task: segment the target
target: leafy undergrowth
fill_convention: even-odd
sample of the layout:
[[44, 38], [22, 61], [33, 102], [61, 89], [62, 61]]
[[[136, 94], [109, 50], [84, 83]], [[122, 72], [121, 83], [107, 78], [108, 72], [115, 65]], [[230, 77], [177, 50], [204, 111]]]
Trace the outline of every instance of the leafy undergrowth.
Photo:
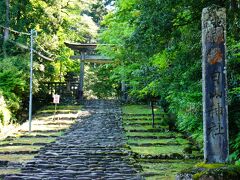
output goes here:
[[36, 114], [32, 122], [32, 130], [29, 134], [29, 124], [28, 122], [22, 125], [17, 132], [6, 138], [0, 142], [0, 179], [4, 177], [7, 174], [15, 174], [20, 172], [19, 168], [21, 165], [34, 158], [34, 157], [42, 147], [50, 143], [55, 142], [56, 138], [64, 134], [65, 130], [69, 128], [77, 119], [79, 115], [81, 107], [79, 106], [58, 106], [57, 110], [55, 115], [54, 106], [47, 106], [36, 113]]
[[187, 139], [183, 135], [183, 134], [172, 131], [169, 131], [167, 127], [163, 123], [165, 117], [159, 118], [155, 120], [155, 125], [156, 126], [152, 127], [151, 115], [151, 108], [147, 106], [143, 105], [131, 105], [127, 106], [123, 106], [122, 110], [123, 112], [123, 126], [125, 130], [125, 134], [128, 139], [127, 141], [128, 145], [133, 153], [134, 157], [142, 168], [143, 169], [142, 174], [146, 179], [155, 179], [168, 180], [175, 179], [177, 173], [184, 169], [193, 167], [197, 163], [200, 161], [197, 158], [201, 155], [198, 149]]

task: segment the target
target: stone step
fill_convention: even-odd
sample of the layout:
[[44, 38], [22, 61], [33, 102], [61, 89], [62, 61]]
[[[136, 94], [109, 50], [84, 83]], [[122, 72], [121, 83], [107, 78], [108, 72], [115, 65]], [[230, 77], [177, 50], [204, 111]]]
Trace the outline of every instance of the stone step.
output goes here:
[[24, 154], [22, 155], [27, 154], [36, 154], [40, 151], [37, 150], [33, 150], [35, 151], [8, 151], [0, 152], [1, 155], [5, 155], [3, 154], [7, 155], [8, 153], [8, 155], [15, 154]]
[[81, 118], [79, 116], [71, 117], [57, 117], [57, 115], [53, 121], [53, 116], [47, 118], [49, 119], [47, 120], [44, 118], [45, 119], [41, 118], [45, 116], [41, 116], [40, 118], [36, 118], [36, 120], [47, 122], [49, 121], [53, 122], [58, 120], [62, 120], [67, 121], [67, 120], [71, 121], [75, 121], [76, 119]]
[[[56, 114], [75, 114], [79, 113], [80, 107], [79, 110], [56, 110]], [[53, 115], [55, 112], [55, 110], [44, 110], [37, 112], [36, 115]]]
[[203, 158], [203, 156], [197, 156], [185, 154], [174, 153], [170, 154], [164, 154], [152, 155], [148, 155], [133, 153], [133, 156], [138, 159], [145, 160], [186, 160], [193, 159], [191, 160], [199, 159], [199, 160]]
[[56, 138], [60, 136], [54, 135], [37, 135], [33, 136], [27, 135], [23, 135], [19, 137], [24, 138]]
[[51, 122], [53, 123], [48, 123], [45, 125], [61, 125], [59, 126], [64, 125], [72, 125], [72, 123], [60, 122]]
[[[138, 127], [145, 126], [150, 125], [148, 126], [152, 125], [152, 122], [150, 121], [148, 122], [142, 122], [144, 123], [140, 122], [142, 123], [134, 122], [124, 122], [123, 125], [130, 126], [137, 126]], [[153, 124], [155, 125], [156, 126], [162, 125], [161, 124], [157, 122]]]
[[6, 144], [0, 144], [0, 147], [13, 146], [29, 146], [27, 145], [36, 146], [44, 146], [50, 143], [8, 143]]
[[134, 139], [169, 139], [176, 138], [176, 136], [127, 136], [128, 139], [131, 139], [129, 138]]
[[148, 147], [155, 146], [153, 147], [160, 146], [178, 146], [182, 144], [177, 143], [140, 143], [142, 144], [138, 143], [128, 143], [128, 145], [133, 146]]
[[[123, 122], [126, 123], [124, 122], [129, 122], [130, 123], [136, 121], [145, 121], [150, 123], [151, 121], [152, 123], [152, 118], [150, 117], [141, 118], [143, 117], [139, 118], [124, 118]], [[160, 118], [155, 118], [156, 119], [153, 121], [157, 122], [162, 121], [162, 118], [158, 119]]]
[[9, 161], [5, 160], [0, 160], [0, 167], [6, 167], [8, 165]]
[[[152, 117], [152, 114], [134, 114], [122, 113], [123, 116], [133, 116], [131, 117], [140, 116], [145, 116]], [[154, 114], [154, 116], [162, 116], [167, 114], [164, 113], [160, 113], [162, 114]]]
[[[35, 130], [31, 131], [31, 133], [56, 133], [65, 131], [65, 129], [61, 130]], [[21, 131], [18, 132], [28, 132], [30, 131], [28, 131], [21, 130]], [[37, 124], [36, 123], [36, 125], [37, 125]], [[58, 125], [58, 124], [57, 123], [57, 125]], [[21, 137], [22, 137], [22, 136], [21, 135]]]
[[124, 130], [127, 132], [141, 132], [146, 133], [151, 132], [155, 133], [153, 132], [163, 132], [166, 130], [162, 129], [154, 129], [142, 130], [136, 129], [133, 129], [129, 130]]
[[[147, 173], [141, 173], [142, 176], [148, 178], [156, 176], [161, 176], [162, 174], [157, 173], [153, 172], [149, 172]], [[153, 179], [154, 179], [154, 178], [153, 177]]]

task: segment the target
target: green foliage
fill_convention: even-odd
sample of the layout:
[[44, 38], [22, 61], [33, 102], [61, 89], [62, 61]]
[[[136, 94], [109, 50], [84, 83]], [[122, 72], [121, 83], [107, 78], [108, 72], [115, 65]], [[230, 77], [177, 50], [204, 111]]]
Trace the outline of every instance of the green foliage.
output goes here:
[[107, 14], [108, 10], [107, 11], [108, 6], [110, 8], [114, 0], [96, 0], [90, 7], [90, 11], [86, 13], [89, 14], [91, 16], [95, 23], [100, 24], [100, 23], [103, 19], [103, 17]]
[[240, 133], [238, 133], [235, 139], [231, 141], [231, 145], [230, 143], [232, 150], [232, 154], [231, 152], [229, 159], [230, 157], [230, 161], [237, 161], [236, 164], [239, 164], [240, 156]]
[[[100, 47], [101, 52], [114, 58], [115, 60], [115, 67], [109, 74], [114, 80], [119, 82], [123, 80], [127, 83], [128, 89], [128, 94], [137, 99], [146, 99], [150, 97], [158, 97], [165, 112], [176, 114], [177, 118], [176, 122], [179, 130], [189, 133], [201, 144], [203, 140], [202, 134], [202, 114], [201, 61], [201, 13], [203, 8], [213, 4], [225, 7], [227, 10], [228, 31], [227, 29], [228, 54], [229, 104], [229, 123], [231, 131], [229, 136], [232, 140], [236, 139], [233, 144], [237, 144], [238, 138], [237, 134], [240, 129], [240, 116], [239, 109], [240, 100], [239, 96], [240, 92], [239, 81], [240, 83], [239, 67], [240, 63], [239, 58], [240, 41], [239, 29], [240, 31], [239, 20], [240, 14], [238, 1], [198, 1], [194, 0], [188, 1], [174, 1], [170, 0], [164, 1], [152, 0], [148, 1], [142, 0], [134, 0], [130, 1], [120, 0], [116, 4], [116, 10], [108, 14], [103, 21], [104, 30], [100, 35], [101, 41], [105, 44], [111, 44], [111, 47]], [[237, 153], [236, 147], [231, 150]]]
[[12, 113], [16, 113], [19, 109], [21, 105], [21, 99], [25, 92], [27, 87], [26, 80], [28, 77], [28, 73], [23, 71], [27, 69], [26, 66], [27, 66], [25, 57], [12, 57], [10, 58], [1, 59], [0, 62], [1, 65], [0, 70], [0, 80], [1, 78], [0, 85], [0, 89], [4, 97], [5, 97], [7, 106]]
[[[25, 0], [21, 1], [10, 1], [10, 27], [20, 32], [30, 32], [31, 28], [37, 31], [37, 35], [35, 38], [34, 49], [41, 54], [54, 60], [52, 63], [34, 53], [33, 66], [34, 73], [33, 82], [33, 89], [34, 97], [47, 97], [49, 90], [41, 88], [42, 82], [55, 81], [64, 81], [64, 76], [69, 73], [75, 73], [79, 71], [79, 62], [70, 60], [70, 56], [74, 54], [70, 49], [65, 46], [64, 42], [69, 41], [84, 42], [95, 41], [98, 29], [97, 25], [93, 21], [90, 16], [83, 12], [90, 11], [91, 5], [97, 1], [93, 0], [84, 1], [78, 0], [53, 0], [49, 1], [41, 0]], [[0, 34], [0, 89], [6, 101], [7, 107], [12, 113], [12, 119], [19, 118], [25, 114], [28, 106], [29, 82], [29, 55], [30, 37], [25, 34], [17, 33], [10, 31], [8, 42], [3, 42], [3, 38]], [[5, 1], [0, 1], [0, 25], [6, 25], [6, 12]], [[6, 58], [2, 58], [3, 54], [8, 56]], [[4, 48], [7, 53], [2, 53]]]
[[[200, 32], [197, 26], [191, 24], [187, 27], [181, 25], [193, 19], [193, 14], [190, 7], [186, 8], [182, 2], [173, 2], [167, 1], [163, 2], [155, 1], [143, 1], [118, 1], [117, 12], [108, 15], [104, 22], [107, 29], [101, 35], [103, 41], [110, 44], [115, 44], [112, 48], [100, 49], [105, 53], [112, 56], [121, 62], [113, 72], [112, 76], [117, 76], [116, 80], [120, 80], [124, 78], [129, 87], [129, 93], [137, 98], [142, 99], [150, 96], [161, 97], [162, 100], [166, 99], [171, 104], [169, 110], [177, 114], [180, 128], [193, 132], [199, 135], [201, 120], [201, 112], [198, 110], [201, 105], [199, 101], [201, 98], [201, 90], [200, 85], [201, 73], [197, 74], [196, 72], [200, 72], [201, 67], [199, 62], [194, 59], [200, 59], [200, 52], [196, 53], [201, 46], [198, 44], [192, 45], [200, 36]], [[190, 33], [196, 34], [193, 36], [189, 37]], [[178, 11], [171, 7], [180, 8]], [[175, 26], [180, 26], [176, 30]], [[124, 30], [120, 29], [124, 26]], [[185, 71], [186, 68], [190, 71]]]
[[0, 127], [6, 125], [10, 122], [11, 116], [11, 114], [6, 105], [6, 103], [3, 96], [2, 95], [1, 90], [0, 93]]
[[109, 72], [113, 71], [111, 70], [113, 69], [111, 64], [106, 64], [100, 65], [102, 64], [98, 65], [94, 65], [92, 66], [90, 65], [85, 77], [85, 81], [88, 82], [85, 86], [85, 89], [87, 93], [92, 92], [88, 95], [91, 95], [100, 98], [104, 98], [115, 97], [118, 85], [109, 77]]

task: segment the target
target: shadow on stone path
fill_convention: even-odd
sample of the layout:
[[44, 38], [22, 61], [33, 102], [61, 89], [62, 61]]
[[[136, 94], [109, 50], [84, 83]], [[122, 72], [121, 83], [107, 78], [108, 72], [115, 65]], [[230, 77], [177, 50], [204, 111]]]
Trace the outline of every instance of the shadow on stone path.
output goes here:
[[69, 130], [65, 135], [61, 137], [55, 142], [40, 150], [40, 153], [31, 161], [26, 164], [22, 169], [22, 173], [17, 175], [12, 175], [5, 177], [6, 180], [19, 179], [25, 179], [29, 180], [40, 179], [49, 179], [53, 180], [62, 179], [78, 179], [82, 180], [93, 179], [125, 179], [142, 179], [138, 174], [138, 172], [130, 162], [128, 152], [122, 148], [125, 143], [125, 141], [121, 124], [121, 111], [119, 106], [113, 101], [105, 101], [95, 100], [86, 102], [85, 109], [86, 111], [90, 112], [90, 115], [84, 118], [73, 126]]

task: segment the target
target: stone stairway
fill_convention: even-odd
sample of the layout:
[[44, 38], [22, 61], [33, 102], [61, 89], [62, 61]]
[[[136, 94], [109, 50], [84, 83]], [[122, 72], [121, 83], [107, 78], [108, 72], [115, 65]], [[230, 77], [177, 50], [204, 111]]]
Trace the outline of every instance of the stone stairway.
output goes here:
[[121, 120], [121, 111], [119, 106], [113, 101], [104, 101], [96, 100], [94, 101], [88, 101], [85, 105], [85, 110], [90, 114], [71, 127], [62, 137], [58, 138], [56, 142], [52, 143], [45, 147], [40, 149], [39, 153], [33, 160], [29, 162], [22, 168], [22, 172], [20, 174], [10, 175], [5, 177], [6, 180], [21, 179], [33, 180], [34, 179], [49, 179], [53, 180], [58, 179], [107, 179], [143, 179], [138, 173], [139, 169], [134, 166], [134, 160], [129, 156], [129, 152], [124, 147], [125, 143], [125, 138], [123, 132]]

